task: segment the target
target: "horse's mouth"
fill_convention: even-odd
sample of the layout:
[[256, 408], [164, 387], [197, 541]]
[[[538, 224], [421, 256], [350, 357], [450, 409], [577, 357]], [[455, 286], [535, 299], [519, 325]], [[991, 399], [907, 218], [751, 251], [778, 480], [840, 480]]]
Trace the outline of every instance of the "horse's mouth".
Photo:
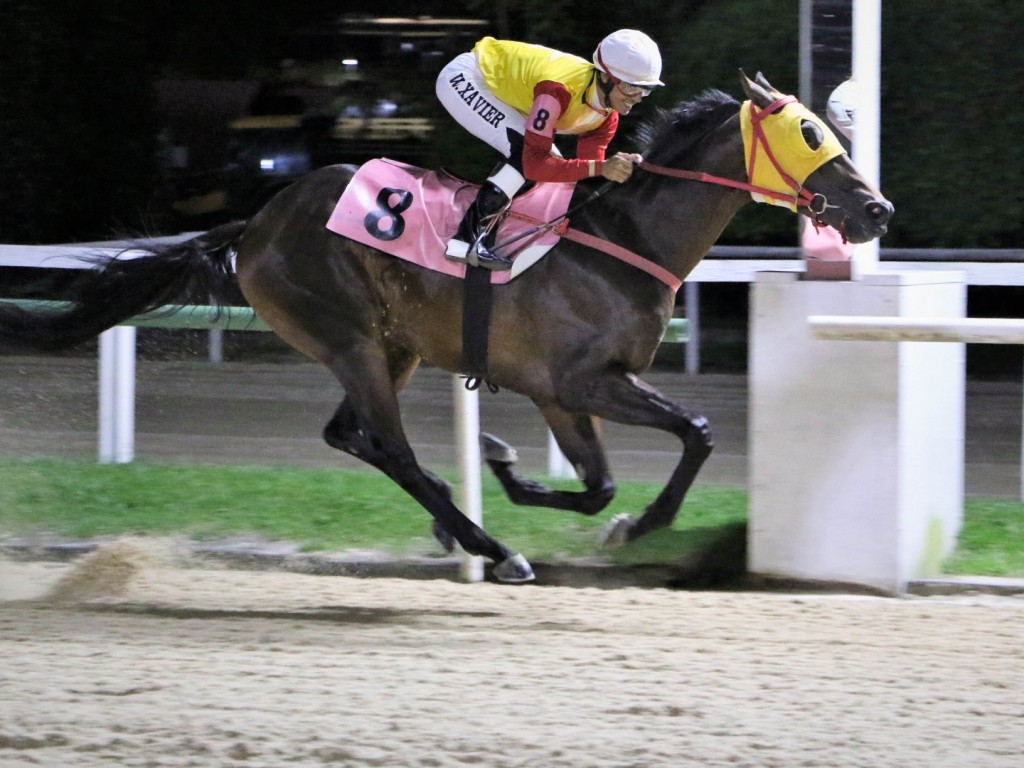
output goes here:
[[887, 224], [874, 224], [866, 225], [853, 223], [846, 216], [836, 228], [840, 233], [845, 241], [854, 244], [866, 243], [879, 238], [885, 235], [888, 229]]
[[[840, 233], [844, 241], [854, 244], [861, 244], [884, 236], [888, 230], [888, 222], [894, 211], [892, 204], [885, 199], [872, 201], [866, 205], [859, 216], [853, 216], [849, 213], [829, 206], [820, 214], [812, 212], [811, 217], [818, 226], [832, 226]], [[834, 217], [829, 215], [830, 212], [839, 214], [838, 221], [828, 221]]]

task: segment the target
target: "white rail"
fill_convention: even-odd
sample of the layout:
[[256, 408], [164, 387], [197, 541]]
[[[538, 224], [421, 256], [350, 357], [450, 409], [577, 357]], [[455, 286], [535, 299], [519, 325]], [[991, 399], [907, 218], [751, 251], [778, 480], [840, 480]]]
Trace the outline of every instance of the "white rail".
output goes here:
[[[973, 343], [982, 344], [1024, 344], [1024, 319], [985, 318], [914, 317], [859, 316], [813, 315], [807, 318], [813, 338], [824, 340], [904, 342]], [[1024, 410], [1022, 410], [1022, 441], [1020, 459], [1020, 498], [1024, 501]]]
[[972, 343], [991, 344], [1024, 344], [1024, 319], [923, 317], [889, 317], [816, 315], [807, 317], [814, 338], [830, 340], [901, 341]]

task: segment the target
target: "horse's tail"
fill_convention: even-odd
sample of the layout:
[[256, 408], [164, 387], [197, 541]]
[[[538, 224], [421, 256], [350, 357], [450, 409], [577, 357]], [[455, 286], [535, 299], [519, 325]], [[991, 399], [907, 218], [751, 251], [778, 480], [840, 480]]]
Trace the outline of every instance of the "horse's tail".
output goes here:
[[0, 301], [0, 345], [18, 348], [53, 350], [67, 348], [92, 338], [134, 316], [168, 306], [192, 303], [223, 305], [237, 288], [232, 263], [233, 245], [246, 227], [246, 222], [230, 222], [186, 241], [172, 244], [132, 248], [114, 256], [81, 256], [83, 260], [94, 264], [93, 268], [81, 271], [61, 293], [62, 302], [58, 310], [30, 310]]

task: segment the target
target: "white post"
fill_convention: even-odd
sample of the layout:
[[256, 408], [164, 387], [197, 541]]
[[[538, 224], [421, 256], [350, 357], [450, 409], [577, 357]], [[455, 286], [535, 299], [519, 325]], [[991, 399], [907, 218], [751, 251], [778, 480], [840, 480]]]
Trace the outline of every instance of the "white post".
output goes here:
[[686, 281], [684, 285], [685, 308], [687, 323], [687, 338], [685, 352], [685, 370], [687, 374], [700, 374], [700, 321], [699, 284], [695, 281]]
[[[852, 73], [858, 88], [858, 101], [856, 108], [855, 128], [853, 132], [851, 157], [858, 169], [868, 182], [880, 188], [880, 83], [881, 61], [881, 0], [853, 0], [852, 37]], [[864, 273], [876, 271], [879, 263], [879, 244], [878, 239], [854, 246], [852, 261], [853, 274], [855, 279]]]
[[218, 364], [224, 362], [224, 331], [220, 328], [213, 328], [208, 331], [208, 356], [209, 362]]
[[575, 470], [569, 461], [562, 452], [556, 441], [552, 432], [548, 429], [548, 476], [553, 478], [568, 479], [572, 479], [577, 477]]
[[[481, 459], [479, 441], [479, 399], [477, 390], [470, 391], [465, 388], [465, 380], [453, 375], [455, 423], [455, 435], [462, 486], [461, 503], [464, 514], [477, 525], [482, 525]], [[479, 582], [483, 580], [484, 572], [483, 557], [464, 554], [461, 569], [462, 577], [469, 582]]]
[[799, 53], [798, 98], [804, 105], [811, 106], [812, 90], [812, 0], [800, 0], [798, 23], [798, 49]]
[[100, 463], [130, 463], [134, 458], [135, 384], [136, 328], [128, 326], [115, 326], [99, 336], [99, 419], [98, 459]]

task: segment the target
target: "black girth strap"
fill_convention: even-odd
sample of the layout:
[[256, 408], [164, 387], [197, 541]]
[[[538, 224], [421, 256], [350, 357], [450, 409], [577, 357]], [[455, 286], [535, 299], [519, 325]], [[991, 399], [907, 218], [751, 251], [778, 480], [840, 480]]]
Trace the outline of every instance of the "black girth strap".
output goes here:
[[[487, 380], [488, 368], [488, 341], [491, 313], [492, 286], [490, 281], [491, 271], [484, 268], [468, 266], [463, 283], [463, 314], [462, 329], [463, 351], [463, 371], [467, 378], [466, 387], [471, 390], [478, 389], [481, 383]], [[488, 382], [488, 388], [492, 391], [498, 390]]]

